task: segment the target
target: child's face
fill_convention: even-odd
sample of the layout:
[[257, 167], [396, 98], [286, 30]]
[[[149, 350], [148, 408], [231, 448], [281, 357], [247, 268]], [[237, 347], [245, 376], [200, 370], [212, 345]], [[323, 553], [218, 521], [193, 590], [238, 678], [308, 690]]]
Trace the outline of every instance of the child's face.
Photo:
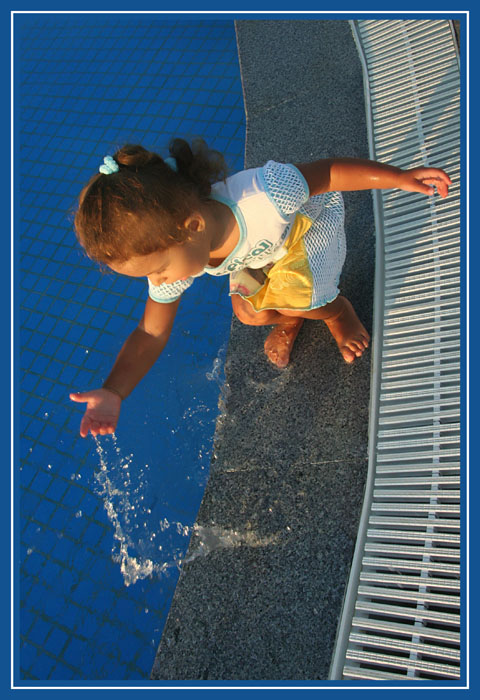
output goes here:
[[160, 250], [144, 256], [136, 256], [122, 263], [113, 263], [108, 266], [116, 272], [133, 277], [147, 277], [156, 286], [165, 283], [170, 284], [200, 273], [209, 262], [209, 248], [204, 241], [188, 241], [182, 244], [174, 245], [165, 250]]

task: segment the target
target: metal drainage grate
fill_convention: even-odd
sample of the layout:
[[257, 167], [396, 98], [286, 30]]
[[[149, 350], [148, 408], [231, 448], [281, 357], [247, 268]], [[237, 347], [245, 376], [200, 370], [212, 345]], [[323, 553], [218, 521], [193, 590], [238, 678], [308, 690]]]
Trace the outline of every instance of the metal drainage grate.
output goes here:
[[438, 20], [368, 20], [351, 22], [364, 67], [372, 158], [404, 168], [426, 165], [444, 168], [455, 182], [447, 199], [394, 191], [374, 192], [377, 240], [369, 468], [364, 509], [329, 678], [391, 680], [460, 678], [460, 208], [459, 204], [460, 138], [460, 86], [458, 53], [450, 21]]

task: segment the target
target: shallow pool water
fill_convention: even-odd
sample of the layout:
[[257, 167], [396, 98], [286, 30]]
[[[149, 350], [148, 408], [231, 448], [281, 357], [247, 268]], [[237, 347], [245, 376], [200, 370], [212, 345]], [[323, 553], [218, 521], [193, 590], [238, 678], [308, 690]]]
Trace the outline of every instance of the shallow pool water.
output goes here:
[[245, 120], [233, 22], [204, 17], [121, 14], [28, 14], [14, 16], [15, 154], [16, 158], [15, 303], [17, 366], [16, 404], [18, 415], [13, 463], [17, 498], [16, 561], [20, 561], [15, 609], [15, 675], [18, 685], [36, 685], [148, 679], [208, 474], [223, 382], [222, 371], [232, 314], [224, 278], [201, 278], [185, 293], [169, 345], [159, 362], [125, 402], [115, 437], [81, 439], [77, 434], [83, 406], [69, 402], [68, 392], [97, 387], [107, 374], [119, 348], [140, 317], [146, 297], [146, 282], [100, 272], [81, 252], [74, 238], [71, 216], [79, 190], [106, 155], [125, 142], [141, 143], [166, 155], [165, 146], [172, 136], [203, 136], [211, 146], [224, 152], [233, 172], [243, 167]]

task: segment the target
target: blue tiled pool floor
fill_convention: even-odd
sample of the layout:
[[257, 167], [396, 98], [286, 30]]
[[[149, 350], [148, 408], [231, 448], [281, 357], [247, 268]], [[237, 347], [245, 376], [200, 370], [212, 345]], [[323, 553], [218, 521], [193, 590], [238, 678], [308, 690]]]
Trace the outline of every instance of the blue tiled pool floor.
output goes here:
[[212, 370], [224, 356], [232, 314], [224, 278], [199, 279], [185, 295], [171, 340], [163, 357], [124, 404], [116, 438], [82, 439], [77, 434], [83, 406], [70, 403], [68, 393], [97, 387], [105, 377], [123, 341], [141, 316], [146, 296], [146, 282], [103, 273], [80, 251], [73, 234], [72, 216], [78, 192], [106, 155], [125, 142], [140, 143], [165, 155], [171, 136], [203, 136], [211, 146], [224, 152], [233, 172], [243, 167], [245, 120], [233, 22], [213, 19], [169, 19], [161, 14], [33, 14], [15, 15], [16, 202], [15, 253], [16, 344], [19, 366], [17, 439], [14, 460], [17, 501], [19, 584], [16, 621], [17, 681], [23, 684], [148, 679], [178, 576], [177, 564], [185, 551], [207, 478], [221, 381]]

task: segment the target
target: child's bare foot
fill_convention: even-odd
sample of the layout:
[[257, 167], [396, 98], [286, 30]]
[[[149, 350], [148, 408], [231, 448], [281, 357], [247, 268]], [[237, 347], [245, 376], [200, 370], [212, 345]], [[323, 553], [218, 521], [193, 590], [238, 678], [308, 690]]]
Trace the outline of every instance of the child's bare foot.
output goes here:
[[335, 339], [344, 359], [348, 363], [352, 363], [356, 358], [361, 356], [369, 344], [370, 336], [359, 319], [351, 303], [344, 297], [340, 296], [334, 301], [340, 306], [339, 312], [324, 321]]
[[279, 368], [283, 369], [287, 366], [289, 361], [291, 352], [296, 338], [304, 320], [300, 318], [292, 322], [276, 325], [267, 338], [264, 345], [265, 353], [270, 361]]

